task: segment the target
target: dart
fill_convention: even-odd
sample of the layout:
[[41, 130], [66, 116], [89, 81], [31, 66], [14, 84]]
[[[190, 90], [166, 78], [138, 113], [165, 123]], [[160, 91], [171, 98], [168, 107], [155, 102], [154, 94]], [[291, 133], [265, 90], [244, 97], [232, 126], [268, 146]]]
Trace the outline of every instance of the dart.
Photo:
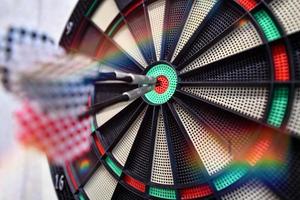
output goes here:
[[102, 81], [117, 80], [124, 81], [130, 84], [134, 84], [139, 85], [148, 84], [152, 85], [156, 84], [156, 79], [152, 77], [142, 75], [138, 75], [129, 73], [126, 73], [114, 71], [115, 72], [100, 72], [100, 76], [103, 77], [104, 80]]
[[88, 111], [85, 112], [78, 116], [79, 119], [83, 119], [89, 116], [94, 115], [101, 111], [101, 109], [105, 109], [104, 108], [119, 102], [133, 100], [137, 98], [142, 96], [147, 93], [153, 89], [153, 86], [146, 85], [139, 88], [134, 89], [130, 91], [124, 92], [123, 94], [113, 98], [105, 101], [101, 103], [95, 104], [91, 107], [90, 107]]

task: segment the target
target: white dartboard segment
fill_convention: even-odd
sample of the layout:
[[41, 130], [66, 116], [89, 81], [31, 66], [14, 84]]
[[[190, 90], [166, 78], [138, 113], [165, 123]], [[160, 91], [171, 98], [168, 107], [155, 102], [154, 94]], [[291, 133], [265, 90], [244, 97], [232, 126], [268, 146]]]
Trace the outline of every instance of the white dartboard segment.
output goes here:
[[208, 50], [202, 54], [192, 62], [180, 71], [180, 73], [184, 73], [204, 66], [217, 61], [225, 58], [242, 52], [252, 48], [260, 45], [263, 43], [261, 37], [252, 23], [247, 21], [239, 25], [230, 33], [220, 41], [214, 45]]
[[147, 108], [146, 107], [136, 119], [118, 143], [114, 148], [112, 151], [112, 153], [115, 159], [123, 166], [124, 166], [126, 162], [129, 155], [131, 149], [135, 140], [137, 134], [141, 127], [141, 124], [144, 118], [146, 111]]
[[179, 40], [177, 44], [171, 60], [171, 61], [175, 61], [174, 60], [189, 40], [198, 27], [205, 18], [209, 12], [214, 6], [216, 4], [217, 0], [195, 0], [191, 9], [187, 20], [186, 21]]
[[110, 200], [112, 197], [116, 187], [117, 187], [118, 182], [102, 164], [94, 173], [87, 183], [85, 184], [83, 188], [90, 200]]
[[140, 50], [135, 41], [135, 40], [128, 27], [127, 24], [125, 24], [114, 34], [112, 39], [123, 49], [133, 58], [140, 64], [145, 68], [147, 67], [147, 63], [142, 54]]
[[297, 88], [295, 92], [293, 103], [293, 104], [290, 117], [288, 123], [287, 127], [288, 131], [295, 133], [298, 136], [300, 136], [300, 111], [299, 113], [300, 107], [300, 88]]
[[153, 39], [155, 50], [157, 60], [160, 60], [161, 50], [162, 40], [164, 28], [165, 9], [166, 1], [166, 0], [159, 0], [152, 3], [147, 7], [148, 11], [149, 18], [151, 29]]
[[98, 128], [99, 127], [101, 126], [111, 119], [116, 115], [123, 110], [133, 102], [134, 101], [130, 101], [126, 102], [121, 102], [105, 108], [99, 112], [96, 116], [96, 120]]
[[169, 152], [166, 133], [164, 120], [163, 117], [162, 113], [160, 110], [158, 117], [155, 142], [153, 160], [152, 164], [151, 181], [152, 182], [160, 184], [172, 185], [174, 184]]
[[104, 0], [106, 1], [102, 1], [101, 3], [91, 18], [91, 19], [102, 31], [106, 31], [106, 30], [114, 19], [119, 13], [119, 10], [114, 0]]
[[225, 167], [231, 163], [233, 156], [231, 155], [229, 147], [219, 141], [215, 138], [214, 133], [206, 129], [204, 125], [197, 119], [196, 119], [179, 105], [175, 103], [174, 106], [177, 113], [188, 135], [200, 157], [206, 169], [210, 175], [214, 174], [225, 168]]
[[275, 16], [279, 22], [281, 26], [283, 26], [285, 32], [289, 35], [299, 31], [300, 29], [300, 5], [297, 0], [273, 0], [269, 5], [270, 9]]
[[267, 106], [269, 93], [268, 89], [263, 87], [259, 88], [255, 87], [220, 87], [206, 86], [208, 87], [202, 86], [186, 86], [181, 89], [186, 92], [206, 100], [224, 107], [225, 108], [232, 110], [241, 114], [257, 120], [262, 120]]
[[270, 189], [264, 184], [260, 181], [256, 179], [252, 179], [243, 185], [232, 191], [222, 196], [221, 199], [224, 200], [238, 199], [249, 200], [257, 199], [264, 200], [279, 200], [280, 198]]

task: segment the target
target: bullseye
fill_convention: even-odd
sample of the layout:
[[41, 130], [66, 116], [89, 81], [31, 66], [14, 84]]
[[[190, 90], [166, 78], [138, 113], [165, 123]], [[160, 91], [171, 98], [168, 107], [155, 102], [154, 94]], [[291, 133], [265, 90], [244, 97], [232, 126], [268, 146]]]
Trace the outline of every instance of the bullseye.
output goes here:
[[153, 90], [149, 92], [144, 95], [144, 100], [148, 103], [152, 105], [160, 105], [165, 103], [168, 102], [171, 97], [172, 97], [176, 90], [177, 84], [177, 74], [173, 67], [172, 68], [169, 64], [161, 63], [151, 67], [149, 71], [145, 74], [148, 76], [153, 77], [157, 79], [157, 83]]
[[160, 76], [158, 76], [157, 79], [157, 85], [155, 86], [155, 90], [158, 94], [162, 94], [167, 91], [167, 90], [169, 86], [169, 82], [167, 78], [168, 77], [166, 77], [162, 75]]

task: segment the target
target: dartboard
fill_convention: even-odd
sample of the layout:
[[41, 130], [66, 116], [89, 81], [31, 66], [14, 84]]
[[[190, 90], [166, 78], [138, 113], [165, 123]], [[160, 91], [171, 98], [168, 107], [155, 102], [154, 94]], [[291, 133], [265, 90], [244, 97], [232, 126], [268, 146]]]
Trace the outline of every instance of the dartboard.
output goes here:
[[[300, 199], [300, 152], [299, 148], [300, 122], [300, 2], [295, 0], [116, 0], [79, 0], [67, 24], [59, 44], [69, 52], [82, 53], [98, 61], [101, 67], [107, 67], [127, 73], [140, 74], [156, 78], [159, 83], [152, 90], [141, 97], [109, 106], [93, 116], [91, 137], [92, 143], [91, 151], [79, 158], [62, 166], [51, 166], [53, 180], [59, 199], [101, 200], [108, 199], [136, 200], [143, 199]], [[91, 104], [99, 103], [141, 86], [118, 82], [107, 82], [96, 83], [94, 93], [91, 97]]]

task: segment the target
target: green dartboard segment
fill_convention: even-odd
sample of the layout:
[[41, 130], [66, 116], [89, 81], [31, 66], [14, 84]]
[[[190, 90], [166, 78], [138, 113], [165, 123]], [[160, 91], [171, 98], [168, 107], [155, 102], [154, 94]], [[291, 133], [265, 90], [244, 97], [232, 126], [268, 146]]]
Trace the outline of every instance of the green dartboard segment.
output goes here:
[[144, 95], [145, 98], [148, 103], [155, 105], [160, 105], [166, 103], [173, 95], [175, 93], [178, 81], [176, 72], [173, 68], [166, 64], [158, 64], [154, 66], [147, 72], [147, 74], [145, 75], [150, 76], [156, 78], [160, 76], [165, 76], [168, 80], [169, 84], [167, 89], [164, 93], [160, 94], [153, 90]]

